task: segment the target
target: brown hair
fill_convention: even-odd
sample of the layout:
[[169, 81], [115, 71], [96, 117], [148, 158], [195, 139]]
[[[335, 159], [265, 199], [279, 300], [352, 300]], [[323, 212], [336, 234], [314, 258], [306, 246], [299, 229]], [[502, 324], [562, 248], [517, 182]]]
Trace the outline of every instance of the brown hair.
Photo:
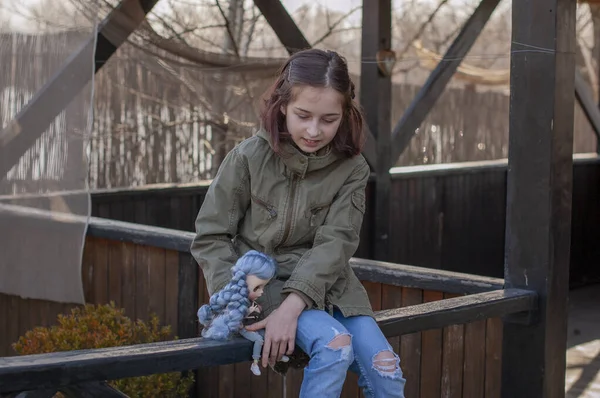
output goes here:
[[281, 111], [281, 107], [287, 105], [292, 98], [292, 89], [296, 86], [330, 87], [342, 94], [344, 99], [342, 121], [332, 142], [333, 149], [350, 157], [360, 153], [365, 142], [364, 119], [361, 108], [355, 101], [355, 86], [350, 78], [346, 61], [336, 52], [317, 49], [310, 49], [297, 52], [291, 56], [279, 71], [279, 76], [271, 87], [265, 93], [264, 105], [261, 114], [261, 124], [270, 135], [274, 150], [278, 153], [280, 140], [289, 138], [285, 125], [285, 116]]

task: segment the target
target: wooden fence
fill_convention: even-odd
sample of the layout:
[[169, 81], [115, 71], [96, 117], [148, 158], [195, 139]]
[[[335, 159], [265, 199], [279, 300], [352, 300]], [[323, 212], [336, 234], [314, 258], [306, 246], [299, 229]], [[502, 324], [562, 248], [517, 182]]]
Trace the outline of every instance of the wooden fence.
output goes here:
[[[225, 153], [235, 144], [252, 133], [257, 127], [256, 102], [272, 78], [259, 71], [253, 74], [246, 73], [246, 81], [237, 73], [226, 73], [170, 64], [172, 69], [166, 68], [154, 55], [125, 43], [95, 76], [93, 126], [90, 138], [90, 158], [89, 183], [92, 188], [125, 187], [158, 183], [186, 183], [211, 178]], [[396, 164], [401, 166], [487, 160], [508, 157], [508, 124], [509, 96], [503, 93], [479, 90], [473, 87], [467, 89], [447, 87]], [[0, 109], [21, 109], [44, 81], [60, 68], [64, 60], [86, 37], [80, 33], [71, 32], [36, 36], [21, 34], [0, 34], [0, 90], [10, 94], [0, 98]], [[579, 105], [575, 105], [574, 134], [574, 152], [595, 152], [596, 138]], [[408, 84], [393, 84], [391, 121], [399, 120], [421, 87], [420, 81]], [[39, 184], [65, 178], [58, 172], [41, 174], [42, 183], [32, 177], [39, 173], [37, 163], [33, 162], [11, 181], [17, 189], [28, 190], [33, 180]], [[61, 156], [49, 159], [47, 170], [61, 170], [64, 165]], [[7, 124], [13, 114], [0, 111], [0, 124]], [[58, 137], [51, 143], [66, 148], [66, 137]], [[250, 84], [250, 95], [239, 89]], [[353, 76], [359, 92], [359, 76]], [[28, 68], [33, 59], [38, 67]]]
[[[92, 219], [86, 241], [82, 270], [86, 302], [103, 304], [112, 300], [132, 318], [147, 319], [150, 313], [156, 313], [163, 324], [171, 325], [175, 334], [185, 338], [198, 336], [195, 310], [208, 299], [201, 272], [187, 251], [194, 234], [101, 219]], [[407, 379], [406, 398], [428, 397], [500, 397], [502, 341], [502, 321], [496, 316], [488, 317], [483, 308], [458, 321], [437, 318], [442, 327], [426, 322], [413, 324], [400, 337], [384, 327], [391, 344], [401, 357], [403, 371]], [[503, 288], [502, 280], [394, 264], [389, 264], [355, 258], [351, 261], [355, 271], [367, 289], [374, 311], [402, 308], [449, 298], [465, 296]], [[301, 371], [291, 370], [284, 379], [270, 370], [259, 377], [251, 375], [248, 361], [214, 367], [201, 368], [197, 372], [196, 394], [203, 397], [297, 397], [302, 378]], [[5, 320], [9, 318], [15, 322], [6, 322], [0, 340], [0, 356], [13, 355], [7, 345], [32, 327], [54, 324], [57, 314], [66, 312], [71, 306], [37, 300], [26, 300], [12, 296], [0, 295], [0, 313]], [[342, 397], [362, 397], [356, 385], [357, 377], [350, 373]], [[452, 311], [445, 311], [446, 316], [452, 316]]]

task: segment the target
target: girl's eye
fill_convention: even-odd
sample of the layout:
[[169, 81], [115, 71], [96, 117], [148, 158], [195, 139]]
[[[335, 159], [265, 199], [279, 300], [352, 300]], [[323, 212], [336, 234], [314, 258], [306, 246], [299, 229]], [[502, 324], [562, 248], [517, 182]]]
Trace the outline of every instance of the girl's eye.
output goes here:
[[336, 120], [324, 120], [322, 121], [328, 124], [334, 123]]
[[296, 115], [301, 119], [308, 119], [309, 117], [310, 116], [304, 115]]

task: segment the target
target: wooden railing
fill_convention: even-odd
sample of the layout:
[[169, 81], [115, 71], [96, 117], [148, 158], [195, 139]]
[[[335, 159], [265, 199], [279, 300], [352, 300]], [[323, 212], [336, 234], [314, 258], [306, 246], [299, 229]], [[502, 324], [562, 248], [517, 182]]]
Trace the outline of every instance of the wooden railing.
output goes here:
[[[157, 312], [162, 323], [171, 325], [181, 340], [123, 347], [0, 358], [0, 394], [13, 394], [29, 390], [49, 396], [58, 390], [69, 396], [79, 396], [83, 390], [90, 396], [122, 396], [104, 382], [120, 378], [194, 369], [198, 378], [195, 392], [210, 393], [214, 396], [237, 396], [250, 388], [258, 394], [268, 389], [273, 396], [297, 396], [302, 377], [300, 371], [290, 371], [285, 380], [270, 370], [258, 378], [249, 373], [247, 361], [251, 358], [251, 343], [240, 338], [225, 342], [207, 341], [198, 337], [196, 310], [207, 298], [201, 271], [188, 253], [193, 233], [96, 218], [91, 218], [89, 225], [82, 270], [86, 302], [103, 303], [113, 300], [131, 317], [144, 319], [151, 312]], [[502, 318], [508, 315], [535, 311], [537, 301], [535, 292], [504, 288], [501, 279], [353, 258], [352, 267], [367, 289], [378, 323], [401, 358], [403, 371], [407, 380], [406, 398], [439, 396], [442, 391], [458, 396], [499, 397], [501, 381]], [[343, 396], [357, 397], [356, 377], [350, 373]], [[43, 308], [49, 309], [50, 304], [42, 302]], [[30, 308], [19, 303], [16, 308]], [[49, 220], [40, 219], [38, 226]], [[22, 299], [9, 297], [14, 302]]]

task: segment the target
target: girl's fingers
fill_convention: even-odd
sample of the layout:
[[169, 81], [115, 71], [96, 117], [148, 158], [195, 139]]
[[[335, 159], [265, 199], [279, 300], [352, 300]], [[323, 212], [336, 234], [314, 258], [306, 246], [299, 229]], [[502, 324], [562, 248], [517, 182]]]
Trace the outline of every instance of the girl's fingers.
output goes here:
[[286, 353], [286, 349], [288, 345], [289, 341], [283, 341], [280, 343], [279, 350], [277, 358], [277, 361], [280, 361], [282, 356]]
[[278, 358], [279, 354], [280, 344], [279, 344], [275, 342], [275, 343], [272, 344], [272, 347], [270, 353], [269, 363], [272, 365], [274, 365]]
[[270, 337], [265, 336], [265, 339], [263, 347], [262, 358], [262, 365], [264, 369], [268, 365], [270, 353], [271, 353], [271, 341]]
[[295, 338], [293, 338], [289, 340], [287, 346], [287, 351], [286, 353], [288, 356], [293, 354], [295, 346]]

